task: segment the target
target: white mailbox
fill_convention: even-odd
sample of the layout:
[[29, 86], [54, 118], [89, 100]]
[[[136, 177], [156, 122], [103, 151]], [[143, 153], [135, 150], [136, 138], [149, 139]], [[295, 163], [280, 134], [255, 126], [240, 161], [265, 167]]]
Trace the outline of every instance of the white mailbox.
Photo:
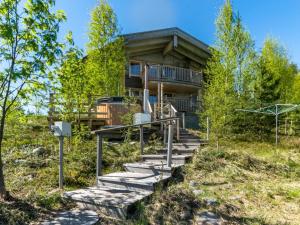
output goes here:
[[53, 127], [54, 135], [54, 136], [65, 137], [70, 137], [71, 135], [71, 124], [66, 122], [60, 121], [56, 121], [58, 122], [55, 122]]
[[134, 116], [134, 125], [142, 124], [143, 123], [147, 123], [151, 122], [151, 114], [147, 113], [135, 113]]

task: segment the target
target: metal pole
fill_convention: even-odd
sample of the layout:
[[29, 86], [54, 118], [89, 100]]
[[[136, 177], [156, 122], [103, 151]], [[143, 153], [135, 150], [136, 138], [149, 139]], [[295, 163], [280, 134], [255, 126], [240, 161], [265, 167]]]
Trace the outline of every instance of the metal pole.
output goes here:
[[177, 137], [177, 141], [181, 140], [180, 139], [180, 121], [178, 118], [176, 121], [177, 132], [176, 130]]
[[63, 175], [63, 152], [64, 138], [65, 137], [61, 136], [59, 138], [59, 188], [62, 189], [63, 189], [63, 178], [64, 180]]
[[102, 170], [101, 172], [102, 166], [102, 136], [101, 134], [97, 134], [97, 160], [96, 165], [97, 163], [96, 172], [96, 182], [98, 186], [98, 177], [102, 175]]
[[182, 115], [182, 126], [184, 130], [186, 128], [185, 123], [185, 112], [183, 112]]
[[278, 106], [276, 103], [276, 147], [278, 144]]
[[165, 124], [163, 125], [164, 129], [164, 144], [167, 144], [167, 132], [168, 126]]
[[210, 130], [209, 125], [209, 117], [207, 117], [207, 122], [206, 120], [207, 124], [207, 135], [206, 138], [208, 142], [209, 139], [209, 134]]
[[140, 125], [140, 141], [141, 155], [143, 155], [144, 146], [143, 135], [143, 127], [144, 126]]
[[171, 167], [172, 161], [172, 150], [173, 134], [173, 126], [171, 121], [170, 124], [167, 126], [169, 127], [168, 132], [168, 146], [167, 161], [167, 167]]

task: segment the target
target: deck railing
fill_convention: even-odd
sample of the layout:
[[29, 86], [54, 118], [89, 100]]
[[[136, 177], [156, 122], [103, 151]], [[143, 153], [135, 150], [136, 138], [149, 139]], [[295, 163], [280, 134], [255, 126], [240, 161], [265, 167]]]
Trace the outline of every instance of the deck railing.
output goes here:
[[169, 66], [161, 65], [151, 65], [149, 68], [149, 80], [157, 80], [173, 82], [186, 83], [195, 85], [200, 86], [202, 82], [202, 78], [203, 76], [202, 72], [195, 71], [191, 69], [189, 69], [178, 67]]

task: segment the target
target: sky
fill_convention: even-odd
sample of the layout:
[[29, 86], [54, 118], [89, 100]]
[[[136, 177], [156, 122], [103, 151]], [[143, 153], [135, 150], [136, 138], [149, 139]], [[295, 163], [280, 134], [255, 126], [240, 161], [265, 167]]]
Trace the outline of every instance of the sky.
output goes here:
[[[170, 27], [178, 27], [194, 36], [200, 40], [212, 46], [215, 39], [215, 25], [214, 23], [220, 8], [225, 0], [108, 0], [116, 13], [122, 33], [138, 32], [158, 29]], [[258, 50], [261, 48], [266, 37], [273, 37], [279, 40], [282, 45], [286, 48], [292, 61], [300, 67], [300, 0], [233, 0], [232, 3], [235, 11], [239, 13], [242, 18], [245, 27], [250, 32]], [[97, 0], [57, 0], [56, 8], [64, 10], [68, 19], [62, 26], [59, 38], [63, 38], [67, 31], [72, 30], [75, 42], [79, 47], [84, 48], [87, 41], [88, 25], [90, 18], [90, 13], [97, 3]]]

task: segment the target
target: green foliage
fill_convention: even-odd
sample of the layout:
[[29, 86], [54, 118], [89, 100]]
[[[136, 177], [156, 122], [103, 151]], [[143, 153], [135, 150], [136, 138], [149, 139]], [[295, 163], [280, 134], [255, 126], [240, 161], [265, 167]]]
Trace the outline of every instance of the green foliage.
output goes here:
[[0, 194], [2, 198], [6, 196], [1, 155], [2, 146], [2, 142], [5, 130], [4, 129], [7, 117], [10, 112], [33, 94], [42, 89], [46, 89], [46, 83], [47, 73], [51, 65], [53, 65], [58, 55], [60, 55], [62, 46], [57, 40], [57, 36], [59, 29], [59, 24], [66, 19], [62, 11], [53, 12], [52, 8], [55, 4], [55, 0], [29, 0], [25, 1], [17, 0], [4, 0], [0, 2], [0, 41], [1, 45], [0, 52], [0, 108], [1, 112], [0, 135]]
[[210, 117], [211, 123], [211, 128], [217, 139], [228, 133], [232, 128], [232, 121], [235, 119], [234, 114], [234, 109], [248, 101], [253, 94], [253, 86], [254, 74], [256, 63], [256, 58], [254, 49], [254, 45], [249, 33], [243, 27], [239, 16], [234, 14], [230, 1], [226, 1], [225, 5], [222, 8], [216, 21], [217, 37], [216, 46], [211, 48], [212, 56], [208, 62], [206, 73], [208, 77], [204, 99], [205, 103], [205, 114]]
[[110, 5], [105, 0], [101, 0], [96, 8], [92, 11], [89, 32], [89, 41], [87, 45], [86, 73], [90, 76], [91, 95], [112, 96], [122, 95], [124, 91], [125, 58], [124, 47], [124, 42], [123, 38], [119, 36], [119, 30], [117, 22], [117, 18]]
[[274, 102], [288, 103], [292, 96], [291, 90], [293, 86], [294, 79], [297, 72], [295, 65], [291, 64], [286, 51], [276, 40], [271, 38], [267, 38], [263, 46], [260, 57], [259, 67], [259, 71], [256, 82], [256, 96], [257, 100], [261, 103], [276, 103]]
[[57, 100], [62, 102], [61, 114], [63, 119], [70, 122], [74, 121], [76, 116], [80, 122], [80, 112], [84, 112], [88, 102], [90, 89], [89, 82], [89, 76], [87, 76], [85, 72], [85, 68], [83, 60], [83, 51], [74, 46], [74, 42], [71, 33], [69, 33], [66, 38], [70, 45], [65, 53], [62, 58], [61, 64], [59, 66], [57, 70], [58, 77], [57, 77], [59, 84], [56, 92], [56, 96]]

